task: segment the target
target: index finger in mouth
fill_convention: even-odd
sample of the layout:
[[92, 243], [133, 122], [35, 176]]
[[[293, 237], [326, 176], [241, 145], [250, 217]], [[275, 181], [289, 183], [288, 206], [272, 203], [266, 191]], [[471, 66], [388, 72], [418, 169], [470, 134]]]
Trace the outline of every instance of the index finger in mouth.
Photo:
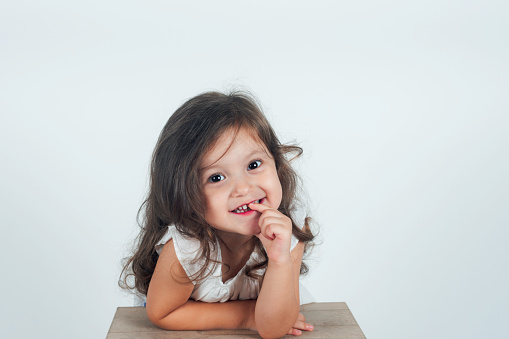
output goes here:
[[247, 206], [251, 209], [262, 213], [267, 210], [272, 208], [268, 206], [260, 203], [251, 203]]

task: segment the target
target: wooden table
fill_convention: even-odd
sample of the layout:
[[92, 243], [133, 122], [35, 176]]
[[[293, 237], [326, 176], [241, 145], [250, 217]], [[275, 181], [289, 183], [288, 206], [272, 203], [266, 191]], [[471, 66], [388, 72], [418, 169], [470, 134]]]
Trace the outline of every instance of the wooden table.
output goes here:
[[[198, 331], [170, 331], [158, 328], [152, 324], [148, 319], [144, 307], [118, 307], [106, 339], [122, 339], [137, 338], [141, 339], [186, 338], [219, 338], [223, 337], [234, 338], [260, 338], [256, 332], [248, 330], [220, 330]], [[354, 339], [366, 339], [364, 335], [348, 307], [345, 302], [334, 302], [330, 303], [314, 303], [301, 305], [301, 312], [306, 317], [306, 321], [314, 325], [314, 330], [310, 332], [303, 331], [303, 334], [297, 337], [287, 335], [283, 338], [323, 338]]]

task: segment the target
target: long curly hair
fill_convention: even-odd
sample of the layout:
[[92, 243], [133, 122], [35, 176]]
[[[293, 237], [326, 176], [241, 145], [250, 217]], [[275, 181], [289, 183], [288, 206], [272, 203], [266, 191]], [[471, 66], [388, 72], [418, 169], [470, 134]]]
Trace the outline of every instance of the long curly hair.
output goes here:
[[[302, 149], [295, 145], [282, 145], [256, 102], [248, 93], [234, 92], [227, 94], [215, 92], [207, 92], [192, 98], [186, 102], [171, 116], [161, 132], [152, 156], [149, 193], [138, 211], [141, 229], [136, 241], [136, 248], [133, 255], [126, 259], [119, 281], [121, 287], [146, 295], [158, 258], [155, 246], [162, 238], [167, 231], [169, 225], [174, 225], [181, 234], [198, 240], [201, 245], [201, 255], [206, 259], [203, 269], [189, 279], [196, 280], [205, 279], [211, 273], [207, 269], [210, 262], [218, 263], [211, 258], [218, 239], [215, 229], [206, 222], [204, 215], [205, 198], [202, 189], [202, 182], [199, 178], [199, 171], [202, 158], [226, 130], [245, 128], [255, 134], [274, 158], [283, 193], [279, 211], [292, 219], [292, 233], [300, 241], [305, 243], [307, 250], [314, 237], [309, 226], [310, 218], [306, 217], [302, 229], [296, 225], [293, 214], [297, 200], [296, 193], [299, 186], [299, 178], [289, 163], [302, 154]], [[256, 238], [255, 251], [261, 254], [263, 260], [246, 269], [246, 274], [258, 278], [263, 278], [258, 272], [263, 272], [269, 261], [260, 239]], [[307, 273], [307, 265], [303, 262], [301, 268], [301, 274]]]

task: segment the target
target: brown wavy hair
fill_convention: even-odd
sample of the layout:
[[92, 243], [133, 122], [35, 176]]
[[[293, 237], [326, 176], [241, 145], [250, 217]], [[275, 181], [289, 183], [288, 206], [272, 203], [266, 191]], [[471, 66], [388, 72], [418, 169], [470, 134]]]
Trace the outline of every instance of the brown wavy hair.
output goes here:
[[[155, 246], [162, 238], [167, 231], [168, 225], [174, 225], [181, 234], [198, 240], [201, 244], [201, 254], [205, 259], [205, 266], [194, 276], [189, 278], [196, 281], [207, 278], [211, 273], [206, 270], [210, 262], [218, 263], [210, 257], [218, 239], [215, 229], [208, 224], [204, 217], [205, 198], [202, 189], [202, 182], [199, 178], [199, 171], [202, 158], [215, 143], [221, 134], [228, 130], [244, 128], [253, 133], [263, 143], [274, 159], [283, 194], [281, 204], [278, 210], [292, 220], [292, 233], [300, 241], [306, 243], [306, 250], [314, 237], [309, 227], [310, 217], [305, 217], [303, 230], [299, 228], [294, 221], [293, 214], [297, 200], [296, 193], [299, 186], [299, 178], [289, 163], [302, 154], [302, 149], [295, 145], [282, 145], [256, 101], [248, 94], [241, 92], [234, 92], [227, 94], [215, 92], [207, 92], [190, 99], [186, 102], [171, 116], [161, 132], [152, 156], [150, 178], [150, 186], [147, 197], [138, 211], [138, 220], [143, 219], [140, 224], [141, 230], [136, 240], [136, 249], [132, 257], [127, 258], [118, 283], [122, 288], [134, 290], [146, 295], [158, 258]], [[255, 265], [246, 269], [246, 275], [261, 278], [259, 272], [267, 266], [268, 257], [260, 241], [257, 237], [254, 251], [261, 254], [263, 260]], [[303, 261], [301, 268], [301, 274], [307, 273], [308, 268]], [[134, 276], [134, 286], [129, 282]]]

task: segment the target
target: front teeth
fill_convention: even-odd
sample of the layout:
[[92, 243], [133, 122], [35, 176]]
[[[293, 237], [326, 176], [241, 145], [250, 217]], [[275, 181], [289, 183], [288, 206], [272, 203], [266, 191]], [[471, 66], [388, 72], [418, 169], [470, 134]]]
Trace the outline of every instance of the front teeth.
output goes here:
[[[244, 204], [246, 205], [241, 206], [231, 212], [238, 213], [242, 213], [248, 211], [246, 210], [251, 210], [248, 208], [248, 204]], [[260, 203], [262, 199], [258, 199], [260, 200], [253, 201], [253, 203]]]

